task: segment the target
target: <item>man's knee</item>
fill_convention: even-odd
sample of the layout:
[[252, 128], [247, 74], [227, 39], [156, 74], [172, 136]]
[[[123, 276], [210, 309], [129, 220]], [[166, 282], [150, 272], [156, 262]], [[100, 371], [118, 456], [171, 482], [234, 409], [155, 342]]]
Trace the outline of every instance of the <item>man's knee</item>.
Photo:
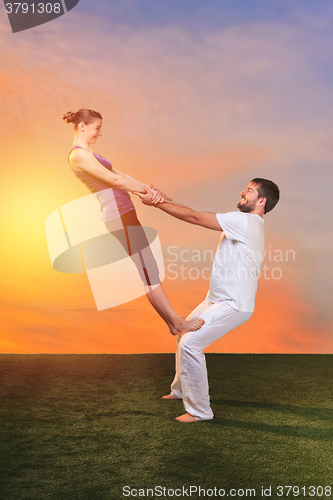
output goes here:
[[179, 346], [181, 351], [182, 355], [187, 354], [192, 356], [195, 355], [199, 354], [203, 351], [203, 347], [202, 347], [195, 342], [191, 341], [191, 333], [188, 335], [186, 334], [181, 338]]

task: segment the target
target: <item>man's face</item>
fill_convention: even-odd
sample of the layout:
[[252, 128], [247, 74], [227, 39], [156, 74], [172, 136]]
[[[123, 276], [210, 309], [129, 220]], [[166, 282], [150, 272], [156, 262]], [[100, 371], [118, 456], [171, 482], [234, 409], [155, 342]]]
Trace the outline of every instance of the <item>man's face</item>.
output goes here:
[[240, 193], [241, 199], [242, 200], [238, 203], [237, 208], [242, 212], [251, 212], [255, 209], [259, 196], [259, 194], [257, 190], [257, 185], [251, 182], [247, 187], [247, 188]]

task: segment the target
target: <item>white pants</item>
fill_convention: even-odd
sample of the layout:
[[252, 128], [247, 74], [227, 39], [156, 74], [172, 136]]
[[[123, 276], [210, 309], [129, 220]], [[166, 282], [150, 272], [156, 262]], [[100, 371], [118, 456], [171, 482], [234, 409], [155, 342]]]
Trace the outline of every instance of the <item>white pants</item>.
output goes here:
[[181, 338], [177, 337], [178, 344], [176, 354], [176, 374], [173, 382], [171, 386], [171, 394], [181, 399], [182, 397], [185, 410], [198, 420], [208, 420], [213, 418], [213, 413], [210, 406], [209, 390], [205, 357], [203, 350], [214, 341], [219, 339], [228, 332], [247, 321], [251, 316], [253, 312], [243, 312], [235, 310], [225, 302], [211, 303], [205, 300], [187, 317], [191, 319], [200, 317], [205, 320], [205, 323], [198, 331], [185, 333]]

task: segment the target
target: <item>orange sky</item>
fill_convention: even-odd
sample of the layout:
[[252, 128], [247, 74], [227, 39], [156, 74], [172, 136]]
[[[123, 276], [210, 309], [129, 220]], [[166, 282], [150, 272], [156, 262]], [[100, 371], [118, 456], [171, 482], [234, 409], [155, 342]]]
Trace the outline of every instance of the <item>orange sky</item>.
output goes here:
[[[209, 352], [332, 352], [330, 294], [331, 245], [329, 227], [323, 217], [331, 175], [330, 104], [328, 83], [312, 70], [310, 56], [301, 39], [312, 36], [307, 27], [299, 31], [297, 40], [288, 26], [257, 24], [207, 32], [197, 39], [180, 27], [125, 27], [119, 24], [110, 30], [101, 19], [86, 27], [89, 19], [77, 9], [78, 24], [73, 32], [68, 15], [54, 22], [53, 31], [37, 28], [29, 33], [11, 34], [4, 18], [0, 18], [3, 49], [1, 56], [0, 95], [3, 103], [2, 162], [2, 225], [1, 270], [2, 332], [0, 338], [0, 352], [35, 353], [98, 353], [173, 352], [175, 341], [144, 297], [115, 308], [97, 312], [86, 275], [60, 274], [52, 269], [45, 238], [45, 220], [53, 211], [88, 193], [67, 168], [67, 155], [73, 140], [72, 128], [61, 121], [62, 113], [85, 106], [97, 109], [104, 115], [103, 135], [94, 150], [111, 159], [115, 167], [143, 181], [155, 184], [176, 200], [197, 209], [225, 212], [235, 210], [239, 193], [253, 176], [272, 178], [280, 185], [282, 196], [278, 207], [265, 218], [266, 249], [295, 250], [296, 260], [277, 264], [283, 272], [280, 280], [260, 278], [255, 313], [247, 323], [211, 346]], [[189, 250], [216, 249], [219, 233], [185, 225], [156, 210], [144, 207], [135, 199], [141, 222], [157, 229], [167, 265], [169, 245]], [[204, 299], [208, 288], [208, 280], [172, 279], [172, 273], [167, 271], [164, 285], [178, 313], [187, 314]], [[317, 124], [317, 110], [322, 106], [321, 97], [327, 103], [326, 116]], [[282, 73], [288, 85], [280, 84], [275, 77]], [[82, 51], [80, 38], [84, 33], [86, 49]], [[308, 81], [306, 90], [299, 81]]]
[[[37, 281], [29, 295], [26, 288], [16, 288], [14, 297], [5, 297], [6, 311], [4, 318], [7, 330], [1, 334], [1, 352], [36, 353], [48, 352], [53, 353], [120, 353], [173, 352], [176, 341], [169, 332], [166, 326], [151, 307], [144, 296], [124, 305], [97, 312], [86, 276], [82, 275], [66, 275], [58, 273], [55, 278]], [[281, 282], [260, 281], [256, 309], [249, 321], [209, 347], [206, 352], [279, 352], [283, 353], [312, 352], [331, 352], [333, 343], [328, 330], [319, 332], [314, 336], [310, 325], [314, 310], [301, 301], [291, 283], [287, 286]], [[207, 280], [174, 282], [166, 279], [165, 288], [174, 306], [181, 315], [187, 314], [204, 298], [207, 291]]]

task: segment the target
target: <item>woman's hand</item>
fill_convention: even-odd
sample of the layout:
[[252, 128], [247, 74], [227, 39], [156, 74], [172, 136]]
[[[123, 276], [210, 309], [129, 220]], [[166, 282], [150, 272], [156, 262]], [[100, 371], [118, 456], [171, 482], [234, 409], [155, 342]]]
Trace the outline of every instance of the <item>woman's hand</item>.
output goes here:
[[154, 195], [153, 191], [151, 190], [144, 192], [146, 193], [134, 192], [132, 193], [135, 194], [140, 197], [141, 200], [143, 204], [150, 206], [152, 206], [152, 202]]
[[136, 191], [133, 191], [133, 195], [134, 194], [138, 195], [141, 199], [142, 203], [143, 203], [150, 206], [156, 206], [160, 204], [164, 203], [167, 201], [172, 201], [169, 197], [151, 185], [146, 185], [145, 187], [145, 191], [144, 193]]
[[165, 201], [173, 201], [169, 197], [153, 186], [151, 185], [147, 186], [152, 190], [154, 194], [152, 199], [151, 204], [155, 206], [159, 204], [159, 203], [163, 203]]
[[[150, 206], [156, 206], [157, 204], [164, 203], [164, 199], [158, 196], [157, 199], [154, 192], [150, 189], [143, 193], [137, 192], [133, 192], [133, 194], [135, 194], [139, 196], [143, 204]], [[153, 204], [153, 200], [155, 196], [155, 201]], [[161, 200], [159, 201], [156, 204], [156, 200]]]
[[159, 204], [164, 202], [164, 198], [162, 194], [159, 190], [152, 188], [153, 196], [151, 202], [152, 205], [155, 206]]

